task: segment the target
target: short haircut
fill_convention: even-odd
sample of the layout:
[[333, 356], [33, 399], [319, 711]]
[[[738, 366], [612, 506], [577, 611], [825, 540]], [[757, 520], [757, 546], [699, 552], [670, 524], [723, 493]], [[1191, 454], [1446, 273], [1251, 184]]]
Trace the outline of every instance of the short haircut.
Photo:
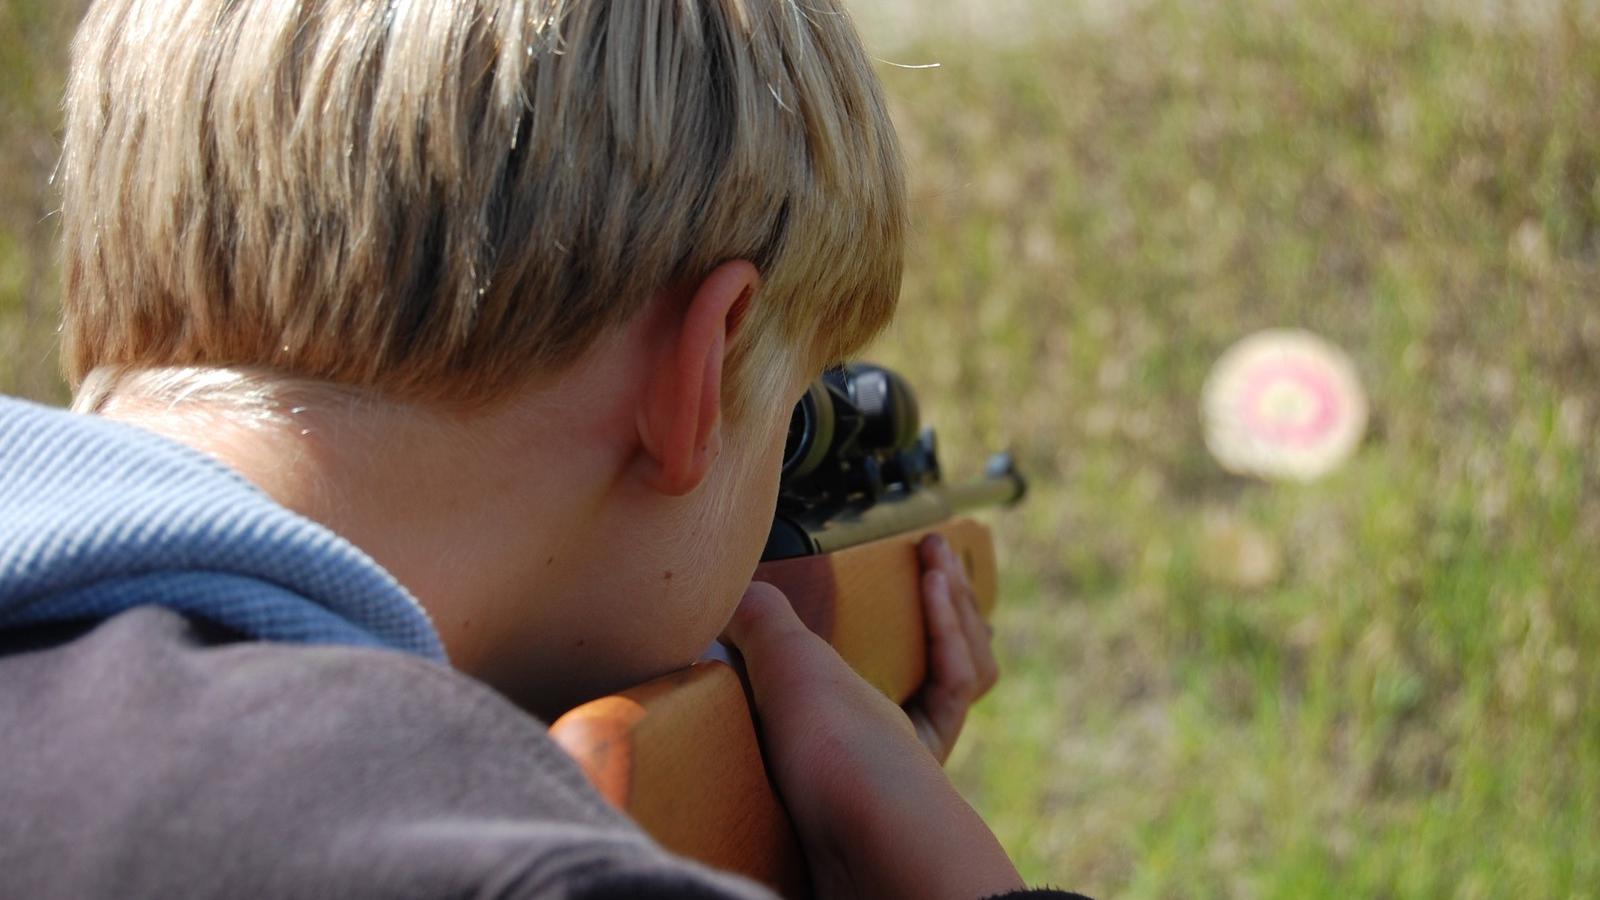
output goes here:
[[815, 366], [858, 350], [889, 321], [899, 289], [906, 213], [902, 161], [876, 77], [845, 12], [826, 0], [97, 0], [74, 39], [63, 163], [64, 363], [75, 387], [96, 368], [251, 367], [380, 392], [402, 400], [492, 401], [530, 377], [558, 372], [668, 285], [693, 283], [730, 258], [754, 261], [764, 282], [731, 349], [734, 413], [775, 382], [786, 360]]

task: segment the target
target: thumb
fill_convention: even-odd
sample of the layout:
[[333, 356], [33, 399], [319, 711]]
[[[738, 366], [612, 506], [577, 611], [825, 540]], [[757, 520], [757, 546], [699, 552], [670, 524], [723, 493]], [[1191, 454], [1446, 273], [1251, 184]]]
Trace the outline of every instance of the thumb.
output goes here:
[[748, 586], [723, 635], [745, 656], [763, 656], [776, 644], [799, 637], [799, 632], [809, 633], [794, 611], [786, 596], [776, 586], [763, 582], [753, 582]]
[[756, 581], [748, 587], [723, 636], [741, 655], [744, 669], [758, 706], [773, 703], [783, 704], [809, 693], [825, 680], [837, 680], [848, 673], [848, 668], [828, 644], [810, 630], [798, 617], [788, 599], [776, 586]]

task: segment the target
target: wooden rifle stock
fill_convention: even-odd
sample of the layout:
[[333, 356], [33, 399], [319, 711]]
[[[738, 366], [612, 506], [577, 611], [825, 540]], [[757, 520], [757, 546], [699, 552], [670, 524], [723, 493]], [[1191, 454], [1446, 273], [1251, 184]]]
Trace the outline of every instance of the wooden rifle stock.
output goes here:
[[[714, 867], [747, 875], [792, 898], [811, 896], [806, 863], [787, 816], [767, 775], [745, 689], [734, 669], [720, 662], [706, 662], [569, 711], [551, 727], [552, 736], [579, 764], [604, 797], [627, 814], [666, 848]], [[944, 535], [967, 571], [981, 611], [987, 617], [995, 601], [997, 579], [993, 543], [988, 529], [970, 518], [951, 518], [941, 523], [821, 555], [762, 563], [755, 576], [784, 590], [802, 620], [835, 648], [865, 679], [897, 702], [906, 703], [923, 683], [926, 665], [918, 541], [934, 530]]]

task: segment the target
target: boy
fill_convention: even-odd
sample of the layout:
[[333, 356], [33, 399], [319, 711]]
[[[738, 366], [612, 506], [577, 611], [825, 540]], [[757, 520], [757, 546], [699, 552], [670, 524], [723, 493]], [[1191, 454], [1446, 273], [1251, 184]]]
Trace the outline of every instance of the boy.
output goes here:
[[957, 564], [935, 543], [923, 547], [934, 676], [911, 718], [867, 687], [797, 621], [780, 593], [748, 582], [770, 520], [788, 410], [818, 369], [864, 344], [890, 317], [899, 280], [904, 199], [896, 145], [869, 65], [843, 12], [817, 0], [102, 0], [91, 9], [74, 44], [64, 159], [65, 356], [82, 416], [0, 403], [0, 775], [0, 893], [9, 896], [766, 896], [759, 887], [666, 855], [597, 798], [539, 724], [575, 704], [688, 664], [722, 632], [744, 656], [775, 777], [806, 847], [819, 895], [984, 897], [1022, 887], [1005, 855], [916, 738], [945, 752], [971, 700], [993, 681], [993, 662]]

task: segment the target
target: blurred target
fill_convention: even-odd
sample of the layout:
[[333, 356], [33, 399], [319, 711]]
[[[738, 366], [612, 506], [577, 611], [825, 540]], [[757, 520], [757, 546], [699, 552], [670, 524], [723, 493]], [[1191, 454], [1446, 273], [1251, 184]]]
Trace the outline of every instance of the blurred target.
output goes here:
[[1202, 409], [1208, 448], [1223, 467], [1238, 474], [1309, 482], [1330, 472], [1350, 457], [1363, 436], [1368, 414], [1367, 401], [1351, 361], [1341, 350], [1309, 332], [1294, 330], [1269, 330], [1247, 337], [1228, 350], [1215, 366], [1203, 390]]

